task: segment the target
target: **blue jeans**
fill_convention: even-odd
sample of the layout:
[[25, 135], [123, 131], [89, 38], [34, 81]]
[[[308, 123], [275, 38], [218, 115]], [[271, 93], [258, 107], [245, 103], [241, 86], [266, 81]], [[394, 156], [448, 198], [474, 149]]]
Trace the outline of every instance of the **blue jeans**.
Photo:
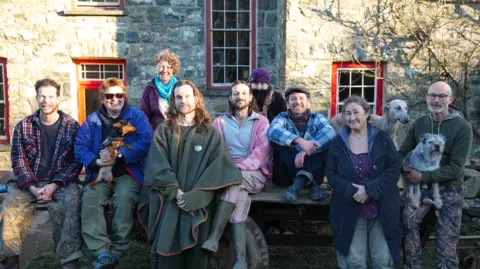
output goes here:
[[367, 269], [367, 256], [369, 252], [371, 263], [373, 269], [394, 269], [394, 263], [388, 246], [385, 238], [381, 222], [377, 219], [373, 220], [367, 220], [359, 216], [356, 226], [349, 253], [346, 257], [342, 255], [337, 251], [337, 255], [338, 267], [342, 269]]

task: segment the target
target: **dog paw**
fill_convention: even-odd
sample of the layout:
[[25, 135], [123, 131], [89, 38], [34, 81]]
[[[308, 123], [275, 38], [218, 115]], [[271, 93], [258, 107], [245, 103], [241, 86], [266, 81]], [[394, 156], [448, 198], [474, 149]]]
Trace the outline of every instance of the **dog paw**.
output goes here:
[[436, 199], [433, 201], [433, 205], [434, 205], [436, 209], [441, 209], [443, 205], [443, 203], [441, 199]]
[[433, 199], [427, 198], [423, 200], [423, 204], [434, 204], [434, 201], [432, 200]]

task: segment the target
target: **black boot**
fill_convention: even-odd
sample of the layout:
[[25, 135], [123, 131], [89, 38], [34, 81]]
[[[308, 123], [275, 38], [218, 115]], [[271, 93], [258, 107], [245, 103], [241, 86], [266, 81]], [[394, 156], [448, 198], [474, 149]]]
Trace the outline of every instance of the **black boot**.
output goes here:
[[219, 200], [213, 221], [212, 228], [210, 233], [206, 241], [202, 244], [202, 249], [215, 253], [218, 248], [220, 238], [222, 235], [226, 225], [228, 222], [231, 216], [235, 206], [235, 204], [223, 200]]
[[16, 256], [12, 256], [4, 259], [1, 263], [4, 269], [19, 269], [20, 267], [19, 257], [18, 255]]
[[231, 223], [234, 248], [235, 258], [235, 263], [233, 267], [233, 269], [247, 269], [246, 250], [246, 222], [243, 222], [239, 223]]

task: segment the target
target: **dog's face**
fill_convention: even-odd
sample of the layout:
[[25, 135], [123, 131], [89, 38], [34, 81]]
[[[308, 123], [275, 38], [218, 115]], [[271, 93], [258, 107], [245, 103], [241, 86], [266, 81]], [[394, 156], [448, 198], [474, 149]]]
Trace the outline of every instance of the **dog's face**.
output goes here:
[[421, 136], [421, 145], [424, 151], [428, 154], [430, 158], [433, 158], [440, 157], [443, 152], [446, 140], [447, 139], [443, 136], [444, 135], [427, 133]]
[[127, 121], [123, 120], [121, 120], [113, 124], [112, 125], [112, 126], [118, 129], [122, 136], [123, 136], [128, 133], [137, 131], [136, 130], [136, 128]]
[[385, 107], [385, 112], [388, 113], [389, 117], [399, 121], [403, 124], [406, 124], [411, 121], [408, 115], [408, 106], [406, 102], [402, 100], [398, 99], [394, 99], [386, 104]]

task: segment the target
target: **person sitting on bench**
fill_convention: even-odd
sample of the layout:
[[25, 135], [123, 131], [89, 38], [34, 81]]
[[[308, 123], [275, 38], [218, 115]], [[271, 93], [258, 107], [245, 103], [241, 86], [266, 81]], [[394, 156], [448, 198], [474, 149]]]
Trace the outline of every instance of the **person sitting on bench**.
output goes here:
[[285, 94], [287, 101], [288, 110], [277, 115], [272, 122], [268, 131], [268, 136], [274, 146], [273, 183], [285, 186], [292, 185], [283, 193], [283, 197], [288, 201], [294, 203], [298, 202], [298, 197], [300, 190], [307, 186], [311, 187], [309, 199], [313, 200], [320, 200], [326, 198], [328, 194], [326, 190], [319, 187], [323, 182], [325, 170], [325, 163], [328, 151], [329, 144], [336, 135], [334, 128], [330, 125], [329, 121], [320, 113], [310, 111], [310, 94], [308, 90], [302, 87], [291, 87], [286, 90]]

